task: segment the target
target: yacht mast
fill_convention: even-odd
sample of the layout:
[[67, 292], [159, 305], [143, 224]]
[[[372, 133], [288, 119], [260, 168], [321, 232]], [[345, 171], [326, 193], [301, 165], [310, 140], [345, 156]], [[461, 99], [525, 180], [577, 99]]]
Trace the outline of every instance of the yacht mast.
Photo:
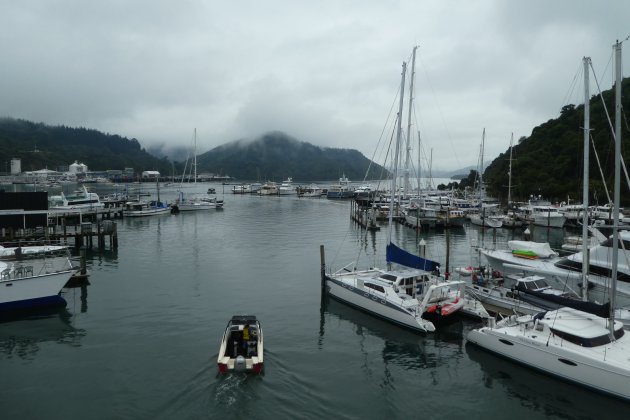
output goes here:
[[480, 148], [480, 160], [479, 181], [479, 197], [480, 203], [484, 197], [483, 190], [484, 189], [483, 184], [483, 157], [484, 153], [485, 133], [485, 129], [484, 127], [482, 134], [482, 140]]
[[415, 75], [415, 61], [417, 46], [414, 46], [412, 56], [412, 64], [410, 78], [409, 94], [408, 119], [407, 129], [406, 148], [406, 159], [405, 163], [404, 184], [404, 194], [407, 195], [410, 189], [409, 181], [410, 163], [410, 159], [411, 147], [410, 143], [411, 137], [411, 127], [412, 111], [414, 79]]
[[[402, 117], [404, 94], [405, 80], [406, 68], [407, 64], [404, 61], [402, 65], [402, 70], [400, 92], [400, 97], [397, 126], [397, 131], [394, 158], [394, 164], [392, 180], [392, 186], [390, 204], [388, 222], [388, 244], [392, 243], [392, 224], [394, 208], [394, 203], [396, 195], [396, 183], [398, 175], [398, 165], [400, 144], [402, 129], [401, 123]], [[391, 263], [387, 262], [388, 269], [391, 269]]]
[[619, 243], [618, 238], [620, 194], [620, 171], [621, 149], [621, 66], [621, 44], [618, 40], [614, 45], [615, 57], [616, 80], [615, 87], [615, 155], [613, 200], [613, 239], [612, 262], [612, 268], [610, 294], [610, 315], [609, 328], [611, 337], [614, 337], [614, 321], [617, 274], [618, 255]]
[[507, 202], [508, 210], [511, 206], [512, 201], [511, 198], [511, 188], [512, 188], [511, 184], [512, 168], [512, 159], [513, 137], [513, 133], [511, 134], [510, 149], [509, 167], [508, 176], [508, 197]]
[[194, 172], [194, 184], [196, 184], [197, 180], [197, 169], [196, 146], [197, 139], [196, 136], [196, 127], [194, 130], [194, 148], [193, 152], [194, 156], [193, 158]]
[[589, 78], [589, 68], [591, 59], [588, 57], [583, 57], [584, 73], [584, 128], [583, 151], [584, 156], [583, 181], [583, 204], [582, 227], [582, 252], [583, 256], [582, 267], [582, 301], [588, 301], [588, 283], [589, 261], [588, 228], [589, 184], [589, 167], [590, 133], [590, 101]]
[[420, 132], [418, 129], [418, 152], [417, 173], [417, 189], [418, 197], [420, 197], [421, 193], [421, 185], [420, 187], [421, 179], [421, 143]]

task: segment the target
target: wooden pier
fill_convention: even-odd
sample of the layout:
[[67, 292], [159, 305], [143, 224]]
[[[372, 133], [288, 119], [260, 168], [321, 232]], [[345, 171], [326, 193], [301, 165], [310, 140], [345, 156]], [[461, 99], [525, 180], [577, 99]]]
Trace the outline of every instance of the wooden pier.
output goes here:
[[117, 224], [112, 221], [105, 220], [97, 223], [87, 222], [76, 224], [58, 226], [54, 225], [41, 228], [28, 228], [24, 229], [4, 228], [0, 228], [0, 241], [6, 246], [16, 246], [40, 243], [68, 245], [78, 249], [84, 246], [90, 248], [96, 246], [99, 250], [108, 249], [118, 249], [118, 243]]
[[357, 201], [353, 200], [351, 202], [351, 219], [361, 226], [361, 227], [372, 231], [376, 231], [380, 230], [380, 226], [376, 225], [376, 217], [370, 217], [369, 212], [370, 208], [365, 206], [360, 205]]

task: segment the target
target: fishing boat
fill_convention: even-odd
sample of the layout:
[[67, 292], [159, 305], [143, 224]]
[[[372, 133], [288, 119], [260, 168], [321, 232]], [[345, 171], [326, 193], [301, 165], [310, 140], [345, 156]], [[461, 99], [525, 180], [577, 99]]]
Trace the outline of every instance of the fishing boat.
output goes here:
[[263, 333], [260, 323], [255, 316], [249, 315], [234, 315], [227, 324], [225, 331], [222, 337], [217, 362], [219, 372], [224, 374], [231, 372], [249, 372], [258, 374], [262, 373], [264, 365], [263, 354]]
[[132, 200], [125, 203], [123, 211], [123, 216], [128, 217], [137, 217], [167, 214], [171, 214], [171, 207], [166, 203], [159, 201]]
[[61, 257], [30, 259], [19, 261], [0, 261], [0, 317], [4, 317], [30, 310], [50, 307], [65, 306], [66, 302], [60, 295], [61, 290], [71, 277], [75, 270], [67, 257]]
[[354, 197], [354, 188], [351, 184], [348, 178], [343, 174], [339, 179], [338, 183], [329, 186], [327, 190], [326, 197], [329, 199], [348, 199]]
[[[620, 191], [621, 126], [620, 122], [621, 84], [621, 43], [617, 42], [615, 46], [616, 58], [616, 105], [615, 158], [614, 213], [611, 287], [609, 297], [609, 312], [607, 317], [597, 316], [591, 313], [568, 307], [532, 315], [509, 317], [495, 324], [491, 319], [488, 326], [470, 331], [467, 341], [509, 359], [545, 373], [593, 390], [630, 401], [630, 360], [628, 356], [630, 349], [630, 336], [626, 335], [622, 323], [615, 320], [615, 309], [619, 237], [618, 230]], [[589, 130], [587, 112], [590, 96], [588, 92], [588, 75], [590, 59], [584, 57], [585, 89], [585, 105], [584, 144], [588, 146]]]

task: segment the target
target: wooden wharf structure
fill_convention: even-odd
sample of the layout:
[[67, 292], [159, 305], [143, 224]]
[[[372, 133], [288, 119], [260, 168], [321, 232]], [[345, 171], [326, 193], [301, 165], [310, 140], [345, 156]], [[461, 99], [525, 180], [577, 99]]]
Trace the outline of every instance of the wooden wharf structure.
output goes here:
[[374, 211], [369, 205], [365, 205], [365, 203], [358, 200], [353, 199], [351, 202], [351, 219], [358, 224], [363, 228], [373, 231], [381, 230], [379, 226], [375, 223], [375, 215], [370, 215], [370, 210]]
[[[32, 210], [0, 210], [0, 221], [2, 216], [22, 217], [23, 222], [22, 227], [4, 227], [0, 222], [0, 242], [4, 243], [21, 244], [41, 242], [71, 245], [78, 249], [82, 247], [93, 247], [95, 241], [98, 249], [105, 249], [108, 242], [110, 249], [118, 249], [118, 242], [117, 225], [112, 219], [122, 218], [122, 208], [100, 208], [98, 209]], [[47, 222], [46, 226], [31, 227], [27, 221], [28, 217], [45, 215]]]

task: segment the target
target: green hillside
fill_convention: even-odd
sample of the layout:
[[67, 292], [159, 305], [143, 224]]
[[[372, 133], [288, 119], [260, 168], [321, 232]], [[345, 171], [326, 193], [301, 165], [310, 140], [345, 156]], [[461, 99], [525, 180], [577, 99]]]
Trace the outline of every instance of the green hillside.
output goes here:
[[[567, 105], [562, 108], [561, 115], [534, 128], [530, 136], [519, 140], [513, 147], [512, 176], [512, 201], [524, 201], [531, 195], [539, 195], [554, 202], [566, 202], [568, 197], [572, 202], [582, 202], [584, 106]], [[592, 140], [590, 151], [589, 180], [590, 202], [602, 204], [607, 202], [606, 190], [595, 155], [596, 150], [607, 187], [612, 198], [614, 167], [614, 147], [613, 132], [609, 125], [601, 99], [598, 94], [590, 99], [590, 124]], [[506, 202], [508, 193], [509, 149], [491, 163], [484, 173], [484, 180], [487, 184], [489, 193]], [[622, 118], [622, 155], [627, 163], [630, 154], [630, 135], [628, 119], [624, 114]], [[602, 92], [606, 106], [614, 125], [614, 90]], [[622, 202], [627, 206], [630, 202], [630, 197], [626, 183], [622, 181]], [[622, 108], [630, 110], [630, 95], [626, 94], [622, 99]], [[630, 93], [630, 78], [623, 80], [622, 91]]]
[[[86, 164], [91, 171], [132, 168], [138, 173], [147, 170], [157, 170], [164, 174], [182, 174], [184, 162], [170, 162], [167, 157], [156, 157], [143, 148], [137, 139], [130, 139], [116, 135], [106, 134], [93, 129], [53, 126], [10, 118], [0, 118], [0, 162], [4, 162], [6, 168], [0, 172], [8, 172], [10, 159], [21, 158], [23, 172], [46, 168], [56, 170], [77, 161]], [[224, 175], [243, 180], [280, 180], [290, 177], [297, 181], [335, 180], [344, 174], [354, 181], [363, 180], [371, 162], [357, 150], [322, 148], [292, 138], [285, 134], [276, 132], [267, 134], [254, 141], [233, 141], [198, 156], [197, 171]], [[382, 167], [372, 164], [370, 179], [386, 178], [387, 174]]]
[[[272, 132], [264, 135], [253, 141], [234, 141], [217, 147], [197, 157], [198, 171], [213, 171], [223, 174], [227, 174], [238, 179], [249, 180], [271, 180], [280, 181], [292, 176], [295, 181], [310, 181], [333, 180], [341, 177], [344, 173], [351, 181], [358, 181], [363, 180], [371, 161], [357, 151], [348, 149], [321, 148], [308, 143], [299, 141], [281, 132]], [[389, 175], [381, 166], [373, 164], [370, 170], [369, 179], [384, 179]]]
[[[22, 171], [28, 171], [46, 168], [55, 170], [60, 167], [67, 166], [76, 160], [87, 165], [90, 170], [123, 169], [128, 167], [134, 168], [137, 173], [146, 170], [158, 170], [164, 173], [171, 173], [171, 163], [165, 158], [159, 159], [145, 151], [136, 139], [129, 139], [116, 135], [105, 134], [96, 130], [83, 128], [74, 128], [62, 126], [53, 126], [16, 119], [8, 118], [1, 118], [0, 123], [0, 162], [8, 162], [13, 158], [20, 158], [22, 163]], [[6, 168], [0, 171], [5, 172]]]

